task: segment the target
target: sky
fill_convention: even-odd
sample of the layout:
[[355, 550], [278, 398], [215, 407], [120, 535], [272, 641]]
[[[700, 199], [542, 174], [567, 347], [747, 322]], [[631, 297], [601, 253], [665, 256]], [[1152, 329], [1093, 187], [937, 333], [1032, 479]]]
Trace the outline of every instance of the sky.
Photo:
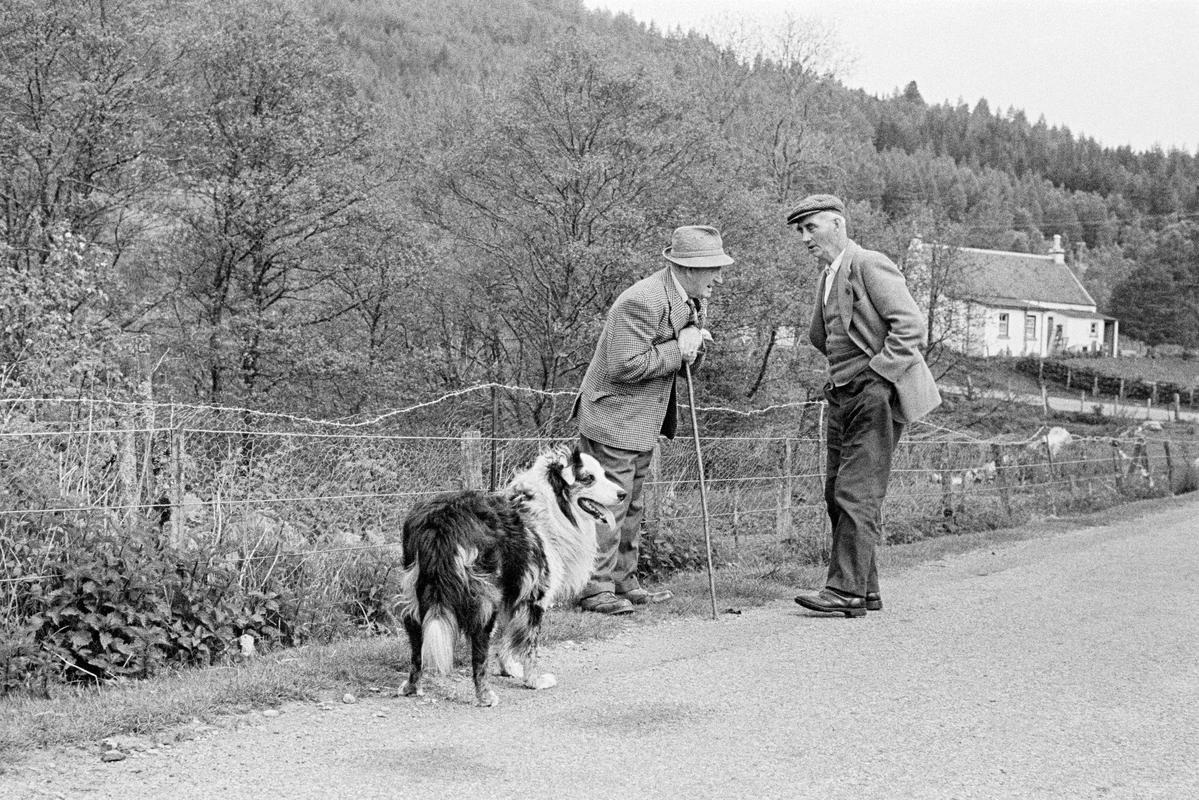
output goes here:
[[583, 0], [586, 7], [626, 13], [668, 32], [678, 26], [712, 35], [729, 28], [732, 20], [744, 19], [775, 29], [788, 18], [817, 21], [831, 30], [848, 65], [837, 73], [847, 86], [886, 96], [915, 80], [926, 103], [963, 102], [972, 108], [985, 97], [992, 112], [1022, 108], [1031, 123], [1043, 116], [1050, 126], [1068, 127], [1075, 136], [1088, 136], [1109, 147], [1128, 145], [1139, 151], [1157, 146], [1199, 153], [1199, 0], [822, 0]]

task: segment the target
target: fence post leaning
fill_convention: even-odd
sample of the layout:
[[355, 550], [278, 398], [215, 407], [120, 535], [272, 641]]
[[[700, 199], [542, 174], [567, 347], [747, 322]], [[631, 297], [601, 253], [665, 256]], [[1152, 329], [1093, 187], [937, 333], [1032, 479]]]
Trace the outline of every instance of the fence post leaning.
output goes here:
[[1054, 477], [1054, 461], [1052, 449], [1047, 434], [1043, 438], [1047, 459], [1047, 475], [1048, 479], [1046, 488], [1050, 503], [1051, 512], [1053, 516], [1057, 516], [1058, 512], [1054, 488], [1055, 482]]
[[1170, 440], [1164, 440], [1163, 445], [1167, 466], [1167, 491], [1170, 495], [1174, 495], [1174, 468], [1170, 444]]
[[1011, 500], [1010, 495], [1001, 446], [997, 443], [991, 443], [991, 449], [992, 457], [996, 467], [996, 478], [1000, 486], [1000, 493], [1005, 513], [1009, 522], [1012, 520]]
[[1119, 449], [1119, 440], [1113, 439], [1111, 443], [1112, 448], [1111, 455], [1115, 486], [1117, 492], [1123, 493], [1124, 487], [1120, 466]]

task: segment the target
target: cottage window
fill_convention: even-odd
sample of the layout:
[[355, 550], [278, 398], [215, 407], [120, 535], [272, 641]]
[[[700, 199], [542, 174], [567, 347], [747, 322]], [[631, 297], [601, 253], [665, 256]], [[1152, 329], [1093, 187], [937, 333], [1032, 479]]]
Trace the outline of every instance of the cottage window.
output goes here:
[[1010, 315], [1007, 313], [999, 313], [999, 338], [1009, 338], [1009, 329]]
[[1090, 322], [1090, 335], [1093, 339], [1098, 337], [1098, 322]]
[[1025, 335], [1027, 340], [1035, 340], [1037, 336], [1036, 316], [1030, 315], [1026, 315], [1025, 326]]

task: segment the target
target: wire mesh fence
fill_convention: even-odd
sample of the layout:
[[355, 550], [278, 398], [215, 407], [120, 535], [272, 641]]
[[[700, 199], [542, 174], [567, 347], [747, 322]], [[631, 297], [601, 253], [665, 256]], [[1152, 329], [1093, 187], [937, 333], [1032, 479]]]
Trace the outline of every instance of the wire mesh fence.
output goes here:
[[[565, 438], [499, 436], [458, 429], [462, 414], [443, 421], [440, 435], [412, 435], [425, 426], [438, 431], [436, 419], [398, 425], [394, 416], [354, 422], [310, 419], [236, 409], [97, 400], [0, 400], [0, 638], [19, 642], [14, 647], [0, 642], [1, 691], [52, 669], [95, 676], [148, 675], [158, 663], [207, 663], [226, 657], [242, 634], [281, 644], [335, 637], [353, 629], [389, 628], [403, 519], [416, 502], [443, 491], [499, 486], [544, 448]], [[1032, 515], [1092, 510], [1124, 500], [1199, 488], [1199, 461], [1186, 442], [1144, 432], [1116, 437], [1079, 437], [1052, 429], [984, 439], [929, 424], [916, 424], [900, 440], [883, 515], [886, 541], [903, 542], [945, 533], [1018, 524]], [[719, 565], [812, 563], [825, 555], [830, 535], [824, 507], [825, 453], [822, 404], [797, 402], [735, 426], [721, 423], [729, 409], [698, 409], [711, 531]], [[687, 429], [656, 450], [646, 487], [645, 556], [663, 548], [697, 554], [703, 531], [696, 450]]]
[[[235, 541], [244, 546], [275, 545], [292, 552], [395, 544], [405, 515], [418, 500], [453, 488], [491, 488], [528, 463], [539, 449], [562, 439], [485, 436], [478, 430], [433, 437], [391, 433], [384, 423], [347, 424], [208, 407], [85, 401], [41, 400], [6, 404], [0, 430], [0, 532], [20, 523], [63, 524], [86, 519], [91, 526], [153, 525], [175, 547]], [[937, 525], [962, 514], [989, 515], [1008, 522], [1028, 513], [1050, 513], [1120, 495], [1184, 490], [1191, 459], [1186, 444], [1159, 437], [1073, 438], [1064, 444], [1037, 434], [982, 440], [931, 426], [916, 426], [899, 442], [883, 522], [890, 540], [914, 538], [920, 525]], [[823, 490], [825, 458], [820, 409], [803, 409], [795, 421], [795, 435], [702, 436], [713, 532], [727, 547], [762, 538], [782, 541], [825, 535]], [[676, 443], [662, 443], [647, 483], [647, 525], [681, 532], [700, 524], [695, 452], [684, 433]]]

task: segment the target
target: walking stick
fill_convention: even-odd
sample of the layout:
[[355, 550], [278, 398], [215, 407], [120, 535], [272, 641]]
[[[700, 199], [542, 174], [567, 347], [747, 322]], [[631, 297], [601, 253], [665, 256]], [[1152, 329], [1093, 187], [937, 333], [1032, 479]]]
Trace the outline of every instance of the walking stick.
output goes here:
[[694, 443], [698, 467], [699, 483], [703, 531], [705, 540], [706, 558], [711, 606], [712, 619], [717, 620], [717, 611], [708, 507], [707, 500], [705, 475], [696, 415], [694, 393], [690, 368], [690, 364], [684, 362], [684, 372], [688, 387], [688, 396]]

